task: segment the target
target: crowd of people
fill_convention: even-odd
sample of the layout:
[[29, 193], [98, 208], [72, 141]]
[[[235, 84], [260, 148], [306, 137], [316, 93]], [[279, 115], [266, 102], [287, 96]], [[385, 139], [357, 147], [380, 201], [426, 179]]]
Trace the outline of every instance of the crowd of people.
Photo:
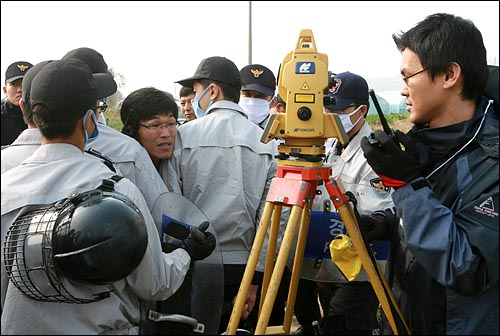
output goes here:
[[[277, 76], [266, 66], [252, 63], [240, 69], [228, 57], [214, 56], [201, 60], [193, 75], [175, 82], [181, 86], [178, 98], [156, 87], [139, 88], [128, 95], [120, 105], [121, 131], [105, 125], [106, 100], [118, 90], [102, 54], [84, 46], [69, 51], [63, 57], [34, 64], [24, 61], [13, 62], [6, 70], [2, 105], [1, 196], [1, 334], [168, 334], [168, 328], [157, 328], [151, 313], [171, 304], [169, 299], [180, 293], [192, 308], [200, 298], [180, 289], [197, 276], [197, 264], [219, 252], [224, 282], [212, 284], [221, 288], [220, 306], [212, 307], [219, 317], [205, 333], [226, 333], [271, 186], [278, 173], [278, 150], [287, 140], [279, 137], [265, 143], [261, 137], [273, 121], [272, 114], [286, 114], [286, 98], [277, 93]], [[356, 199], [354, 213], [365, 242], [390, 242], [390, 251], [384, 273], [409, 332], [416, 334], [498, 334], [498, 255], [499, 178], [498, 173], [498, 67], [488, 66], [482, 36], [473, 22], [451, 14], [439, 13], [427, 16], [408, 31], [392, 34], [401, 56], [402, 96], [406, 98], [408, 115], [413, 127], [407, 132], [373, 131], [365, 120], [370, 106], [369, 83], [360, 75], [346, 71], [334, 73], [324, 93], [329, 99], [322, 112], [336, 115], [349, 142], [345, 143], [336, 138], [325, 139], [320, 165], [327, 166]], [[372, 284], [363, 273], [351, 281], [330, 258], [304, 261], [294, 309], [300, 327], [293, 334], [335, 334], [362, 335], [398, 333], [382, 309]], [[197, 207], [208, 220], [202, 223], [181, 223], [186, 233], [172, 238], [153, 213], [165, 193], [176, 194]], [[246, 297], [238, 328], [252, 334], [256, 328], [267, 255], [261, 253]], [[311, 208], [337, 225], [325, 239], [334, 241], [337, 232], [348, 233], [322, 184]], [[284, 319], [291, 269], [287, 266], [268, 325], [280, 325]], [[283, 209], [280, 230], [286, 225], [290, 209]]]

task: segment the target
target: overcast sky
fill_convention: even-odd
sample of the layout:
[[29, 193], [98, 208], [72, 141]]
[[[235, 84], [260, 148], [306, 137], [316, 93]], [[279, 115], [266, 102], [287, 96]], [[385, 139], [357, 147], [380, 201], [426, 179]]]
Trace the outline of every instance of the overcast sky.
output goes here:
[[[34, 64], [49, 59], [60, 59], [67, 51], [79, 47], [91, 47], [102, 53], [108, 65], [126, 78], [126, 87], [121, 90], [126, 94], [141, 87], [152, 86], [177, 94], [179, 87], [174, 81], [192, 76], [201, 59], [212, 56], [225, 56], [241, 68], [249, 63], [249, 1], [176, 1], [154, 2], [142, 1], [106, 2], [1, 1], [1, 63], [3, 76], [8, 65], [15, 61], [24, 60]], [[401, 57], [392, 40], [392, 33], [406, 31], [430, 14], [441, 12], [451, 13], [472, 20], [481, 31], [487, 50], [489, 64], [499, 64], [499, 1], [407, 1], [391, 2], [335, 1], [327, 2], [305, 1], [252, 1], [252, 63], [260, 63], [270, 68], [276, 75], [283, 58], [295, 48], [301, 29], [312, 29], [318, 52], [328, 54], [330, 70], [335, 72], [350, 71], [368, 78], [398, 76]]]

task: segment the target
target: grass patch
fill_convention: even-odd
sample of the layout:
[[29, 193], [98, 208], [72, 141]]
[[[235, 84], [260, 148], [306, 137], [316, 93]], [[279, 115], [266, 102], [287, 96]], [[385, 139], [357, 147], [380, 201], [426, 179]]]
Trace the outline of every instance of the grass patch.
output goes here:
[[[385, 115], [385, 117], [390, 126], [395, 129], [399, 129], [404, 132], [408, 131], [411, 127], [411, 123], [408, 119], [409, 113], [396, 113], [394, 114]], [[114, 108], [108, 107], [104, 115], [106, 119], [107, 125], [115, 129], [116, 130], [121, 131], [123, 124], [120, 118], [120, 112], [119, 108]], [[370, 126], [374, 129], [383, 129], [378, 114], [370, 114], [366, 116], [366, 120]]]

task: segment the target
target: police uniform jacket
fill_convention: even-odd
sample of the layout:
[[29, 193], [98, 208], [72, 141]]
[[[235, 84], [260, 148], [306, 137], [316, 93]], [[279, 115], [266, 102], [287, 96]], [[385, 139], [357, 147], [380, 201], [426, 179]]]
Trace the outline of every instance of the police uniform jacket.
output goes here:
[[213, 104], [203, 117], [182, 125], [178, 129], [172, 163], [180, 179], [182, 193], [205, 213], [217, 234], [222, 252], [224, 264], [246, 264], [252, 245], [258, 223], [259, 213], [263, 209], [271, 180], [276, 174], [276, 161], [273, 157], [274, 145], [261, 143], [262, 129], [249, 120], [239, 105], [228, 101], [220, 101]]
[[[351, 191], [356, 199], [356, 207], [360, 214], [369, 214], [376, 210], [388, 207], [392, 205], [392, 200], [390, 195], [392, 190], [390, 187], [386, 187], [367, 162], [361, 147], [361, 140], [364, 136], [368, 136], [372, 131], [368, 123], [365, 122], [359, 131], [349, 142], [348, 146], [340, 153], [336, 145], [336, 140], [331, 147], [331, 152], [327, 154], [326, 163], [332, 165], [332, 176], [339, 176], [345, 191]], [[313, 259], [304, 259], [304, 263], [302, 275], [306, 278], [319, 281], [332, 282], [345, 282], [347, 281], [330, 258], [321, 260], [321, 267], [318, 269], [318, 261]], [[331, 203], [329, 194], [324, 185], [320, 185], [317, 190], [321, 190], [321, 194], [316, 196], [313, 203], [313, 210], [324, 211], [324, 201], [327, 200]], [[330, 227], [330, 232], [334, 232], [334, 235], [344, 233], [346, 229], [342, 221], [333, 221]], [[363, 269], [356, 279], [358, 281], [368, 281], [368, 277]], [[336, 211], [335, 210], [332, 203], [332, 211]]]
[[[103, 332], [120, 333], [136, 332], [140, 319], [140, 300], [164, 300], [171, 296], [180, 286], [189, 267], [190, 259], [188, 253], [180, 248], [169, 254], [162, 253], [157, 229], [142, 195], [134, 184], [124, 178], [115, 184], [115, 190], [127, 196], [137, 205], [144, 217], [148, 235], [148, 246], [141, 262], [135, 270], [122, 280], [103, 286], [92, 286], [63, 279], [65, 287], [76, 290], [79, 296], [89, 297], [93, 294], [112, 290], [110, 297], [93, 303], [80, 304], [57, 303], [36, 301], [22, 294], [12, 283], [8, 282], [2, 253], [2, 301], [1, 334], [97, 334]], [[23, 205], [48, 204], [67, 197], [76, 192], [83, 192], [97, 188], [103, 180], [115, 174], [103, 165], [96, 164], [96, 160], [86, 156], [75, 146], [68, 144], [48, 144], [42, 146], [19, 166], [11, 169], [2, 175], [1, 198], [1, 229], [3, 246], [7, 229]], [[4, 283], [9, 285], [4, 292]]]
[[1, 102], [1, 145], [3, 146], [11, 144], [27, 126], [23, 119], [22, 112], [19, 106], [14, 105], [5, 97]]
[[461, 123], [439, 128], [415, 127], [408, 133], [423, 144], [426, 153], [425, 172], [431, 187], [414, 187], [410, 184], [397, 189], [392, 195], [398, 215], [402, 220], [407, 246], [406, 254], [400, 258], [404, 268], [395, 270], [395, 276], [404, 294], [398, 298], [407, 319], [414, 334], [465, 334], [474, 335], [499, 333], [499, 241], [498, 228], [499, 192], [498, 135], [499, 122], [488, 100], [483, 98], [473, 119]]

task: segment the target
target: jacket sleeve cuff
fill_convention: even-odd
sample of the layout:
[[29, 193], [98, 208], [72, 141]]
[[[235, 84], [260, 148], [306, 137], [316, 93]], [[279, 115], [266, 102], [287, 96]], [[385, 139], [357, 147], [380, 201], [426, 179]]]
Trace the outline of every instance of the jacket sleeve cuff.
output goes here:
[[425, 187], [431, 188], [431, 186], [427, 179], [423, 177], [419, 177], [419, 178], [413, 180], [409, 182], [409, 183], [415, 191]]
[[258, 285], [262, 284], [263, 278], [264, 273], [259, 271], [255, 271], [254, 274], [252, 281], [252, 283], [253, 285], [258, 284]]

